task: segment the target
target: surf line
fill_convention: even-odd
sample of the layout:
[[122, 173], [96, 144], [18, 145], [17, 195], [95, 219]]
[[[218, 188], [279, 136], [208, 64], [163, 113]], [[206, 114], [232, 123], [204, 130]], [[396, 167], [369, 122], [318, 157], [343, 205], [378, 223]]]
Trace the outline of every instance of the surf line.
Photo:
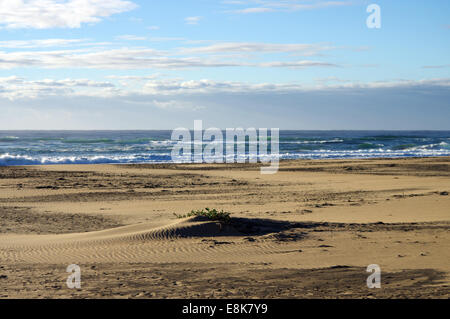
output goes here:
[[193, 140], [190, 129], [183, 128], [177, 128], [172, 132], [171, 139], [173, 142], [177, 142], [172, 149], [171, 155], [173, 163], [184, 163], [188, 162], [201, 163], [270, 163], [270, 166], [265, 166], [261, 167], [261, 174], [274, 174], [278, 172], [280, 155], [279, 152], [279, 128], [272, 128], [268, 137], [268, 128], [261, 128], [257, 130], [254, 128], [249, 128], [245, 130], [242, 128], [227, 128], [225, 131], [225, 138], [222, 130], [217, 128], [211, 128], [203, 130], [203, 120], [194, 120]]
[[217, 307], [218, 306], [199, 306], [193, 305], [190, 302], [188, 306], [183, 306], [182, 314], [209, 314], [210, 317], [213, 317], [216, 311]]

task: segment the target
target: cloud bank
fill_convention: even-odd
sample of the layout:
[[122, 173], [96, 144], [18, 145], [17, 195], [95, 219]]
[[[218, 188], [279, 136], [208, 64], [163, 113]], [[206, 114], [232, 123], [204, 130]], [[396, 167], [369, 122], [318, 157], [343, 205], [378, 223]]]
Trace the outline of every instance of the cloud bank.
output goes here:
[[437, 90], [444, 92], [450, 92], [450, 79], [431, 79], [415, 81], [411, 80], [397, 81], [382, 81], [362, 83], [354, 83], [342, 81], [335, 84], [329, 84], [325, 81], [318, 81], [318, 85], [306, 85], [298, 83], [250, 83], [227, 81], [217, 81], [205, 79], [201, 80], [165, 79], [158, 74], [143, 76], [108, 76], [109, 81], [97, 81], [85, 79], [70, 79], [56, 80], [52, 79], [34, 80], [28, 80], [24, 78], [15, 76], [0, 78], [0, 97], [12, 100], [25, 99], [58, 95], [67, 97], [76, 96], [105, 97], [114, 97], [118, 98], [142, 96], [170, 96], [174, 97], [184, 95], [207, 95], [211, 96], [215, 94], [244, 94], [250, 96], [264, 94], [276, 95], [318, 93], [323, 93], [340, 95], [351, 94], [362, 94], [378, 89], [391, 90], [391, 92], [416, 91], [415, 95], [420, 94], [428, 94]]

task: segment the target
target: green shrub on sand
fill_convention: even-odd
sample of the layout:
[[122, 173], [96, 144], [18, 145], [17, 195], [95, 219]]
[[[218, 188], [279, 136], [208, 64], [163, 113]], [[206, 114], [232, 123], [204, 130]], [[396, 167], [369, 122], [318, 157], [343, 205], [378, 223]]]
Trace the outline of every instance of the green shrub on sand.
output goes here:
[[198, 210], [193, 210], [189, 213], [184, 215], [173, 214], [178, 218], [187, 218], [197, 216], [205, 217], [211, 220], [215, 221], [219, 221], [225, 223], [229, 223], [231, 219], [230, 214], [230, 213], [222, 211], [224, 210], [219, 211], [215, 209], [205, 208], [206, 209]]

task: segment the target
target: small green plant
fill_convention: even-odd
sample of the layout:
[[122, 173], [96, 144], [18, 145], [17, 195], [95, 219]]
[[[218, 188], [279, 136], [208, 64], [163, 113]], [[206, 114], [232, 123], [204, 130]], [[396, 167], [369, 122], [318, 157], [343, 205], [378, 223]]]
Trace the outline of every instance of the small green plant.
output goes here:
[[175, 213], [173, 214], [178, 218], [185, 218], [197, 216], [202, 216], [207, 218], [211, 220], [218, 221], [225, 223], [229, 223], [231, 218], [230, 213], [223, 211], [224, 210], [219, 211], [215, 209], [206, 208], [203, 210], [193, 210], [189, 213], [184, 215], [180, 215]]

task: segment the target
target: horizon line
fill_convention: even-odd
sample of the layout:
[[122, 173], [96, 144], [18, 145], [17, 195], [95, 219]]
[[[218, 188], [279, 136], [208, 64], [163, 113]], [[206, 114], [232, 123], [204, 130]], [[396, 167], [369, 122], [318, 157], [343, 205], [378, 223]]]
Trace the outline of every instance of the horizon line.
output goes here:
[[[365, 132], [376, 131], [381, 132], [386, 131], [403, 132], [407, 131], [412, 132], [450, 132], [450, 128], [448, 129], [285, 129], [277, 128], [281, 131], [302, 131], [306, 132], [311, 131], [317, 131], [328, 132], [332, 131], [351, 132], [358, 132], [367, 131]], [[36, 131], [49, 132], [59, 131], [60, 132], [87, 132], [91, 131], [102, 132], [111, 132], [115, 131], [130, 132], [143, 131], [141, 132], [150, 131], [172, 131], [175, 129], [7, 129], [5, 130], [0, 130], [0, 132], [9, 132], [13, 131], [30, 132]], [[235, 127], [238, 128], [248, 129], [248, 127]], [[225, 130], [228, 128], [218, 128], [221, 130]], [[193, 128], [187, 128], [193, 131]], [[252, 128], [257, 128], [255, 127], [249, 127]], [[272, 129], [277, 129], [275, 128], [269, 128]]]

